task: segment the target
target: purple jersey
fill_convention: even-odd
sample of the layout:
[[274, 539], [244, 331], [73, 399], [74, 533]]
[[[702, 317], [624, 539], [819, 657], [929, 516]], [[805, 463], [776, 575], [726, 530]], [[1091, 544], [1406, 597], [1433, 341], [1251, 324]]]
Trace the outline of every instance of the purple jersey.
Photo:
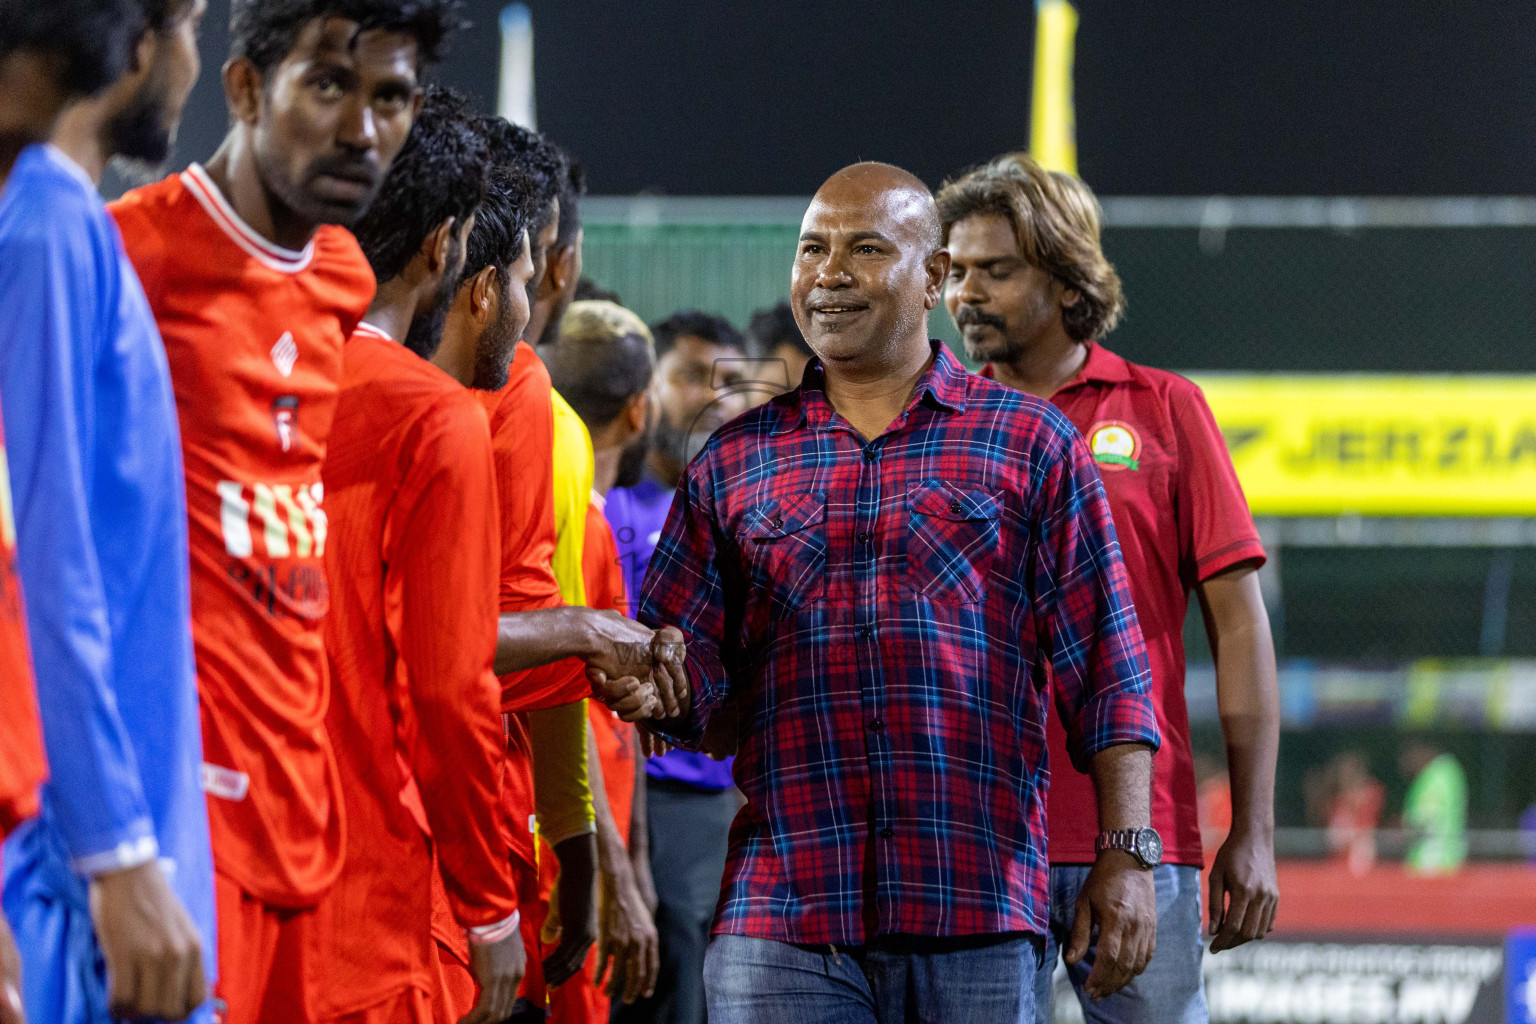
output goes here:
[[[646, 572], [673, 501], [675, 491], [648, 474], [641, 482], [632, 488], [612, 488], [607, 495], [606, 515], [614, 531], [620, 563], [623, 567], [627, 592], [637, 604]], [[661, 757], [647, 759], [646, 770], [648, 778], [667, 780], [707, 790], [718, 791], [733, 786], [731, 771], [733, 760], [717, 761], [702, 754], [675, 750]]]

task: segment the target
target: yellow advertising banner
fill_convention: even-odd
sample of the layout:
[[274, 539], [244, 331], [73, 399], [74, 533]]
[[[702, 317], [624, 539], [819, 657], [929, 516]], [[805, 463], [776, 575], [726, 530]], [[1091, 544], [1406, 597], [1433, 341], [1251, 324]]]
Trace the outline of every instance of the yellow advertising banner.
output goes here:
[[1312, 375], [1262, 376], [1199, 373], [1192, 378], [1203, 388], [1224, 435], [1253, 513], [1260, 515], [1536, 516], [1536, 376]]

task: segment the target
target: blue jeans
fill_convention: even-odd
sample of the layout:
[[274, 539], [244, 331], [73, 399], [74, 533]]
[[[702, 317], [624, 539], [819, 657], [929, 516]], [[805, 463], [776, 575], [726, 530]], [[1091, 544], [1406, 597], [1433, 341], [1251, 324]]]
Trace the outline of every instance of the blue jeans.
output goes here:
[[734, 935], [716, 935], [708, 946], [704, 976], [710, 1024], [1030, 1024], [1034, 1017], [1031, 982], [1040, 964], [1042, 941], [1039, 936], [1014, 934], [967, 941], [887, 937], [862, 947], [805, 946]]
[[[1093, 946], [1082, 961], [1065, 969], [1089, 1024], [1208, 1024], [1208, 1014], [1202, 979], [1203, 952], [1199, 869], [1190, 866], [1164, 864], [1153, 870], [1159, 923], [1156, 950], [1146, 970], [1121, 991], [1095, 1003], [1085, 998], [1083, 986], [1091, 970], [1096, 950]], [[1060, 949], [1069, 941], [1076, 901], [1091, 867], [1087, 865], [1060, 865], [1051, 867], [1051, 915], [1044, 960], [1034, 982], [1035, 1024], [1053, 1024], [1053, 979]]]

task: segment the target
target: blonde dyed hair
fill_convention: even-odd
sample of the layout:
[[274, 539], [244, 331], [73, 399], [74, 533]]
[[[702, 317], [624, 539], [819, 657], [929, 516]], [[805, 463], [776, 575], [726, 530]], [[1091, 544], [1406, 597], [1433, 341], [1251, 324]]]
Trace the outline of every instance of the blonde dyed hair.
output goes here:
[[559, 340], [577, 342], [616, 339], [628, 334], [638, 335], [649, 345], [654, 345], [654, 338], [649, 328], [637, 314], [614, 302], [606, 300], [579, 300], [571, 303], [560, 321]]
[[1113, 330], [1125, 310], [1125, 301], [1120, 278], [1103, 253], [1101, 241], [1102, 212], [1098, 200], [1086, 185], [1073, 175], [1045, 170], [1025, 153], [1008, 153], [946, 182], [936, 197], [946, 244], [953, 224], [972, 216], [1002, 215], [1012, 224], [1025, 260], [1081, 295], [1079, 301], [1062, 309], [1064, 328], [1073, 339], [1083, 341], [1099, 338]]

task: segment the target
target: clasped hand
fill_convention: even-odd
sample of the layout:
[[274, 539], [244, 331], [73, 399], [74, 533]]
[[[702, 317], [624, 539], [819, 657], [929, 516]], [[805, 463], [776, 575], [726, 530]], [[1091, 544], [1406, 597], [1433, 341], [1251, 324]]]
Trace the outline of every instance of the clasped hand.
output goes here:
[[616, 614], [603, 619], [603, 641], [592, 656], [586, 657], [587, 673], [594, 695], [626, 722], [679, 717], [687, 713], [690, 694], [685, 670], [686, 648], [683, 633], [672, 626], [653, 631]]

